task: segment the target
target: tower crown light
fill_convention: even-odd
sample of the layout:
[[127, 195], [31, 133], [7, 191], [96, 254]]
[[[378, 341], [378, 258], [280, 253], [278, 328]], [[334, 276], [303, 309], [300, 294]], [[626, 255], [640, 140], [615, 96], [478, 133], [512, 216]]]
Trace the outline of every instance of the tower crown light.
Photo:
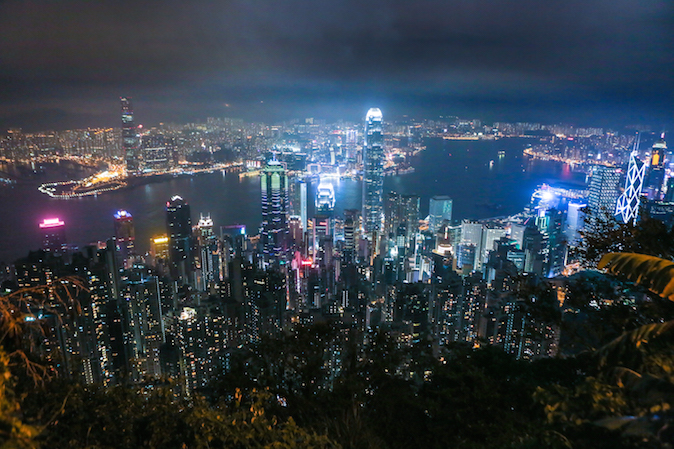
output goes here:
[[49, 219], [44, 219], [42, 223], [39, 224], [40, 228], [50, 228], [64, 226], [65, 224], [66, 223], [58, 218], [51, 218]]
[[125, 210], [119, 210], [114, 214], [114, 218], [118, 219], [125, 218], [132, 218], [132, 215], [128, 212]]
[[367, 113], [366, 118], [367, 121], [376, 120], [380, 121], [383, 119], [383, 115], [380, 109], [378, 108], [370, 108]]

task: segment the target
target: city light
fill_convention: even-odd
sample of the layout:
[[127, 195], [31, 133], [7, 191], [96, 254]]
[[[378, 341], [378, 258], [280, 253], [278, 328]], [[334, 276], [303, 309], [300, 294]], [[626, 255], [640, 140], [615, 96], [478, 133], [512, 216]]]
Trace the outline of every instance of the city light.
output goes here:
[[65, 225], [65, 222], [64, 222], [58, 218], [51, 218], [49, 219], [44, 219], [42, 223], [38, 224], [40, 228], [51, 228], [63, 226]]

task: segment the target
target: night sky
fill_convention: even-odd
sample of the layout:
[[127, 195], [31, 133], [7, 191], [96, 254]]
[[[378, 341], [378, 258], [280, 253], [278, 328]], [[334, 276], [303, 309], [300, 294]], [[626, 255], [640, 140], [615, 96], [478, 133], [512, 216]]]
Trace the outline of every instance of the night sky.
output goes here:
[[270, 121], [306, 117], [360, 119], [371, 105], [381, 107], [388, 117], [454, 115], [497, 120], [561, 121], [583, 125], [644, 124], [671, 129], [674, 119], [674, 2], [670, 0], [572, 0], [302, 1], [298, 0], [196, 1], [66, 1], [0, 1], [0, 129], [17, 126], [29, 131], [94, 126], [119, 126], [119, 96], [133, 96], [137, 121], [149, 125], [227, 116]]

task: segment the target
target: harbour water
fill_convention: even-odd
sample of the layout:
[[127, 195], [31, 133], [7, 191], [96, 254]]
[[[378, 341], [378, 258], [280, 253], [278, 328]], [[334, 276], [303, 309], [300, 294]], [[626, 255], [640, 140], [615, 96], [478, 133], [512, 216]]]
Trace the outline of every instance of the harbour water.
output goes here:
[[[165, 232], [165, 204], [172, 195], [180, 195], [191, 205], [193, 223], [197, 221], [200, 213], [210, 214], [216, 227], [234, 224], [245, 224], [249, 234], [256, 234], [261, 221], [259, 177], [247, 177], [240, 179], [236, 173], [228, 174], [216, 173], [172, 178], [165, 181], [117, 190], [97, 196], [66, 200], [56, 200], [38, 192], [37, 187], [43, 182], [63, 180], [86, 176], [90, 171], [71, 166], [48, 167], [44, 173], [27, 177], [25, 172], [16, 184], [0, 187], [0, 261], [10, 262], [41, 246], [41, 235], [37, 224], [45, 218], [58, 217], [65, 221], [67, 241], [79, 246], [111, 237], [113, 233], [113, 215], [116, 210], [126, 209], [133, 215], [136, 231], [136, 244], [140, 251], [148, 251], [150, 236]], [[584, 174], [572, 172], [567, 166], [559, 162], [531, 160], [522, 156], [522, 150], [529, 141], [525, 139], [504, 139], [493, 141], [464, 141], [429, 139], [425, 150], [411, 160], [415, 173], [385, 178], [384, 190], [420, 195], [422, 216], [428, 212], [428, 200], [435, 195], [450, 195], [454, 201], [453, 219], [470, 218], [474, 219], [513, 214], [522, 210], [536, 187], [543, 183], [569, 183], [583, 185]], [[352, 180], [335, 181], [336, 214], [348, 208], [360, 209], [361, 195], [360, 183]], [[0, 167], [0, 172], [12, 172], [12, 167]], [[314, 184], [308, 192], [312, 197]]]

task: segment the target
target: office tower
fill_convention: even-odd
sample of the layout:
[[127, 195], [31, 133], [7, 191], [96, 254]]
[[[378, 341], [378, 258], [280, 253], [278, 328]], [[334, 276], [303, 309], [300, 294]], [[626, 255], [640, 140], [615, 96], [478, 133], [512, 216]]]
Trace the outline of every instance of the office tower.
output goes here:
[[65, 227], [65, 223], [58, 218], [52, 218], [48, 219], [44, 219], [42, 223], [38, 224], [43, 234], [43, 250], [51, 253], [55, 255], [61, 255], [65, 252], [66, 246]]
[[169, 259], [169, 239], [167, 235], [158, 235], [151, 238], [150, 247], [150, 253], [152, 257], [166, 261]]
[[382, 126], [383, 113], [377, 108], [373, 108], [368, 111], [366, 118], [363, 152], [363, 173], [362, 204], [363, 226], [366, 236], [371, 240], [380, 232], [382, 211], [383, 179], [383, 164], [384, 160]]
[[545, 261], [543, 252], [544, 248], [544, 237], [535, 224], [534, 220], [530, 220], [526, 225], [523, 234], [523, 241], [522, 248], [525, 254], [525, 259], [524, 272], [534, 274], [541, 276], [543, 275]]
[[293, 215], [289, 217], [289, 234], [291, 243], [294, 248], [301, 248], [303, 241], [303, 230], [301, 226], [301, 217], [299, 216]]
[[161, 289], [159, 279], [151, 273], [144, 267], [135, 267], [127, 272], [127, 278], [122, 288], [121, 310], [123, 319], [123, 335], [127, 365], [130, 369], [132, 380], [139, 381], [148, 377], [157, 377], [161, 375], [160, 354], [160, 348], [165, 340], [164, 327], [162, 321], [162, 312]]
[[477, 264], [481, 264], [487, 261], [489, 256], [489, 253], [494, 250], [494, 243], [506, 235], [506, 230], [502, 227], [489, 224], [484, 226], [483, 227], [481, 248], [482, 252], [479, 256], [481, 259]]
[[171, 165], [172, 153], [171, 148], [162, 134], [150, 134], [152, 135], [143, 136], [141, 143], [142, 165], [143, 171], [159, 171], [168, 170]]
[[453, 200], [448, 196], [433, 196], [429, 202], [429, 231], [434, 234], [437, 233], [444, 220], [451, 221], [452, 217], [452, 210]]
[[200, 215], [197, 228], [198, 253], [199, 257], [198, 286], [202, 291], [206, 291], [211, 287], [215, 285], [220, 278], [221, 256], [220, 245], [213, 232], [213, 221], [210, 216]]
[[649, 199], [654, 200], [660, 200], [661, 196], [665, 173], [665, 159], [667, 148], [663, 133], [658, 141], [655, 142], [651, 150], [651, 157], [647, 183], [646, 184], [646, 192]]
[[601, 222], [612, 218], [615, 211], [618, 197], [618, 186], [620, 179], [620, 170], [614, 167], [598, 166], [593, 167], [593, 175], [590, 182], [588, 202], [587, 204], [588, 214], [586, 224], [586, 230], [593, 232], [598, 231]]
[[484, 224], [477, 222], [472, 222], [468, 220], [463, 220], [461, 227], [461, 243], [465, 245], [468, 244], [475, 246], [475, 253], [473, 270], [479, 270], [481, 267], [481, 256], [483, 252], [483, 236]]
[[384, 238], [396, 237], [400, 235], [404, 240], [401, 245], [396, 246], [403, 247], [410, 246], [414, 236], [418, 230], [419, 224], [419, 216], [420, 198], [416, 195], [403, 195], [393, 192], [386, 193], [384, 204], [384, 232], [382, 233]]
[[347, 262], [353, 262], [355, 259], [359, 224], [358, 211], [353, 209], [348, 209], [344, 211], [344, 260]]
[[268, 261], [282, 258], [285, 254], [287, 248], [288, 230], [287, 222], [288, 194], [288, 180], [284, 166], [274, 159], [268, 163], [261, 173], [262, 232], [261, 238], [265, 257]]
[[618, 199], [616, 209], [616, 215], [625, 223], [631, 223], [636, 224], [639, 212], [640, 199], [643, 186], [646, 167], [644, 163], [637, 158], [637, 149], [635, 148], [630, 157], [625, 185], [625, 189]]
[[575, 244], [579, 238], [579, 230], [583, 228], [584, 220], [584, 214], [581, 209], [586, 208], [588, 204], [571, 202], [568, 205], [566, 223], [566, 235], [570, 244]]
[[135, 174], [139, 172], [141, 167], [138, 151], [138, 145], [139, 147], [137, 132], [133, 119], [133, 110], [130, 98], [120, 97], [121, 104], [122, 126], [122, 143], [126, 165], [127, 174]]
[[190, 207], [182, 197], [175, 195], [168, 201], [166, 210], [167, 214], [167, 234], [169, 238], [169, 257], [171, 265], [171, 274], [174, 280], [180, 281], [184, 284], [189, 283], [192, 270], [192, 228]]
[[674, 177], [669, 177], [666, 182], [666, 191], [664, 197], [664, 201], [667, 202], [674, 202]]
[[316, 191], [316, 197], [315, 204], [317, 212], [323, 214], [331, 214], [334, 209], [335, 203], [335, 198], [334, 189], [333, 185], [329, 182], [323, 181], [321, 180], [318, 185]]
[[132, 257], [135, 253], [135, 233], [132, 215], [128, 212], [124, 210], [119, 210], [114, 215], [114, 227], [116, 244], [121, 264], [119, 264], [125, 268], [129, 268], [132, 263]]
[[547, 277], [553, 277], [559, 275], [563, 271], [566, 261], [566, 240], [563, 234], [564, 219], [565, 215], [560, 211], [554, 208], [546, 210], [540, 210], [536, 221], [539, 231], [543, 238], [543, 245], [542, 252], [544, 265], [543, 266], [543, 274]]

